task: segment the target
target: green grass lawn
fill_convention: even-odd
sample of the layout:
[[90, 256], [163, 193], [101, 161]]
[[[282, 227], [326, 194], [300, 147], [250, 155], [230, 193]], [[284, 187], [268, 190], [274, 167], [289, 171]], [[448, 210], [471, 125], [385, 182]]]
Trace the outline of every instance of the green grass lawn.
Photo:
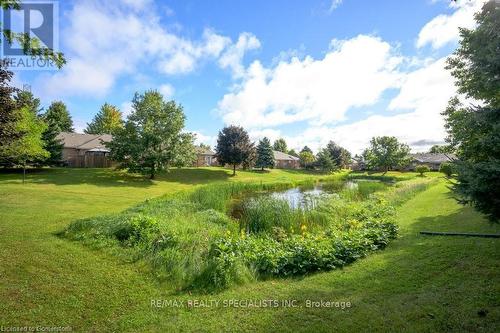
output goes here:
[[[0, 174], [0, 326], [70, 326], [76, 331], [302, 331], [323, 332], [406, 331], [410, 332], [453, 331], [496, 332], [500, 326], [500, 293], [499, 262], [500, 244], [499, 239], [420, 236], [419, 230], [500, 233], [499, 225], [491, 225], [469, 207], [459, 206], [452, 197], [444, 180], [413, 198], [398, 209], [400, 236], [385, 249], [340, 270], [293, 279], [280, 279], [250, 283], [213, 295], [172, 294], [160, 283], [147, 274], [141, 264], [124, 262], [106, 252], [91, 249], [80, 244], [60, 238], [54, 235], [76, 219], [120, 211], [146, 199], [167, 193], [191, 188], [198, 184], [221, 181], [297, 181], [322, 176], [298, 171], [275, 170], [265, 173], [240, 171], [236, 177], [231, 177], [231, 171], [217, 168], [175, 170], [153, 181], [103, 169], [56, 169], [30, 173], [26, 184], [22, 186], [20, 174]], [[222, 301], [236, 299], [264, 300], [273, 299], [294, 299], [300, 307], [258, 308], [215, 307], [207, 308], [172, 307], [156, 308], [151, 306], [152, 299], [185, 301], [195, 299]], [[304, 307], [306, 300], [349, 301], [353, 306], [345, 309]], [[391, 173], [392, 177], [406, 178], [416, 176], [411, 173]], [[427, 177], [439, 176], [435, 172]]]

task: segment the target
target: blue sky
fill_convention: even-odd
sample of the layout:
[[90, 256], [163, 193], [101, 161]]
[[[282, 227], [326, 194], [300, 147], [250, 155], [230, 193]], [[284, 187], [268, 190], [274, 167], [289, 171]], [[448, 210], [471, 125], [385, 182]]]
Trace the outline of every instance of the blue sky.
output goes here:
[[255, 140], [265, 135], [273, 139], [283, 136], [294, 149], [307, 145], [317, 149], [333, 139], [357, 154], [374, 135], [394, 135], [406, 142], [416, 151], [426, 150], [432, 144], [442, 142], [445, 134], [440, 113], [455, 91], [453, 80], [444, 68], [444, 61], [457, 45], [458, 26], [473, 27], [473, 13], [481, 7], [482, 1], [459, 0], [455, 3], [443, 0], [400, 1], [324, 0], [272, 0], [199, 0], [195, 1], [125, 0], [118, 1], [80, 0], [60, 2], [60, 48], [69, 62], [61, 71], [18, 72], [16, 84], [29, 83], [34, 93], [48, 106], [52, 100], [62, 100], [68, 105], [78, 131], [82, 130], [104, 102], [116, 104], [125, 114], [130, 112], [130, 102], [135, 92], [155, 89], [182, 104], [187, 117], [186, 129], [197, 133], [199, 142], [214, 144], [218, 130], [226, 124], [243, 125]]

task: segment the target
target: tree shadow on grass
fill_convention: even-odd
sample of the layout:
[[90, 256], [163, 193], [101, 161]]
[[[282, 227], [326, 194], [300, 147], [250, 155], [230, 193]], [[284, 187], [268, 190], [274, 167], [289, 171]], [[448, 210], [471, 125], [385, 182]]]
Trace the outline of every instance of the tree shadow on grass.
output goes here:
[[[227, 171], [223, 169], [212, 168], [208, 169], [200, 168], [192, 168], [172, 169], [168, 172], [159, 173], [154, 180], [150, 180], [148, 176], [137, 174], [131, 174], [124, 171], [117, 170], [110, 168], [46, 168], [42, 169], [31, 169], [27, 172], [26, 179], [27, 184], [79, 185], [84, 184], [106, 187], [148, 187], [153, 186], [159, 182], [169, 182], [181, 184], [200, 184], [209, 182], [226, 180], [229, 176]], [[18, 184], [22, 183], [22, 170], [3, 170], [0, 174], [0, 184]]]

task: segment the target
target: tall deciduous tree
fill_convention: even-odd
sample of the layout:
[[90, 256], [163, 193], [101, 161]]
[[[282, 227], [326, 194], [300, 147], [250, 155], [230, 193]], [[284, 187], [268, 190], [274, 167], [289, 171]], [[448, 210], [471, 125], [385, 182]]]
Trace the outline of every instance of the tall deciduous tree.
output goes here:
[[346, 168], [349, 164], [351, 160], [351, 156], [350, 152], [346, 149], [338, 145], [335, 142], [331, 141], [327, 144], [326, 148], [330, 156], [337, 168]]
[[48, 123], [52, 122], [58, 126], [61, 132], [74, 132], [73, 123], [71, 116], [65, 104], [61, 101], [57, 101], [52, 103], [49, 107], [47, 111], [43, 116], [44, 120]]
[[259, 143], [257, 147], [257, 159], [255, 164], [256, 166], [257, 167], [262, 169], [262, 171], [266, 168], [273, 168], [275, 163], [273, 149], [271, 145], [270, 140], [266, 137], [263, 138], [263, 139], [259, 141]]
[[188, 158], [194, 156], [194, 135], [190, 133], [183, 133], [185, 118], [182, 106], [178, 105], [173, 101], [166, 102], [160, 93], [154, 90], [139, 94], [137, 92], [132, 102], [133, 111], [128, 117], [124, 127], [117, 129], [111, 142], [106, 144], [110, 150], [111, 158], [120, 163], [120, 168], [125, 168], [132, 172], [137, 172], [148, 174], [153, 180], [158, 171], [167, 170], [172, 166], [190, 165], [193, 161]]
[[384, 171], [384, 173], [393, 168], [405, 166], [408, 162], [410, 149], [405, 143], [399, 143], [396, 137], [383, 136], [381, 137], [375, 137], [371, 139], [369, 148], [364, 151], [363, 156], [367, 163], [370, 169], [379, 169]]
[[100, 109], [91, 122], [87, 124], [87, 128], [83, 131], [88, 134], [113, 134], [118, 128], [122, 128], [123, 126], [122, 114], [116, 106], [106, 103]]
[[253, 144], [250, 140], [247, 132], [242, 127], [234, 126], [229, 126], [224, 128], [219, 132], [216, 150], [216, 155], [219, 162], [223, 165], [228, 164], [233, 166], [233, 175], [236, 175], [236, 166], [248, 160], [251, 155], [254, 148]]
[[478, 26], [474, 29], [460, 29], [461, 38], [459, 47], [449, 59], [447, 67], [455, 79], [458, 91], [469, 97], [482, 101], [481, 106], [463, 106], [456, 97], [452, 99], [443, 114], [445, 118], [445, 126], [448, 132], [447, 140], [456, 151], [459, 160], [455, 162], [456, 182], [454, 189], [461, 201], [472, 204], [480, 211], [484, 213], [493, 221], [500, 221], [500, 51], [500, 10], [496, 1], [489, 1], [483, 6], [482, 11], [474, 16]]
[[287, 145], [286, 141], [282, 138], [276, 139], [273, 145], [274, 150], [279, 151], [285, 153], [289, 152], [288, 151]]

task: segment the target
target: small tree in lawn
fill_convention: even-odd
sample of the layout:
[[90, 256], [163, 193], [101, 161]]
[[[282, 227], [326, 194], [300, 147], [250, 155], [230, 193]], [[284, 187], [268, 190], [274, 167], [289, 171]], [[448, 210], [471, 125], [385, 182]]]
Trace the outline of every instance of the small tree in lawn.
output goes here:
[[276, 139], [273, 145], [274, 150], [279, 151], [285, 153], [289, 152], [288, 151], [287, 145], [286, 141], [282, 138]]
[[418, 172], [421, 177], [425, 176], [424, 175], [424, 173], [426, 173], [430, 171], [429, 167], [426, 165], [419, 165], [415, 167], [415, 171]]
[[149, 175], [151, 179], [154, 179], [158, 171], [167, 170], [172, 166], [187, 164], [194, 148], [192, 148], [194, 137], [191, 133], [181, 133], [184, 127], [185, 117], [182, 107], [173, 101], [165, 102], [162, 95], [155, 90], [139, 94], [137, 92], [132, 102], [133, 111], [129, 116], [123, 128], [118, 128], [114, 134], [112, 141], [105, 145], [110, 149], [111, 158], [120, 163], [120, 167], [132, 172], [138, 172]]
[[87, 124], [87, 128], [83, 131], [88, 134], [113, 134], [118, 128], [122, 128], [123, 126], [122, 114], [116, 106], [106, 103], [100, 109], [91, 122]]
[[442, 163], [439, 170], [442, 174], [443, 172], [447, 178], [450, 178], [452, 176], [453, 172], [453, 165], [450, 163]]
[[381, 137], [373, 137], [370, 142], [370, 147], [363, 152], [363, 156], [370, 169], [379, 169], [384, 171], [384, 174], [392, 168], [405, 166], [408, 162], [410, 149], [407, 144], [399, 143], [396, 137], [383, 136]]
[[74, 132], [73, 123], [71, 116], [65, 104], [61, 101], [57, 101], [52, 103], [49, 107], [47, 111], [43, 116], [43, 118], [47, 123], [52, 122], [58, 126], [61, 132]]
[[40, 112], [44, 109], [40, 107], [40, 99], [35, 97], [30, 91], [18, 91], [16, 96], [14, 98], [17, 108], [26, 108], [35, 115], [43, 119], [47, 126], [45, 130], [42, 134], [43, 146], [45, 150], [49, 153], [49, 156], [41, 161], [37, 161], [41, 164], [50, 166], [59, 164], [62, 159], [62, 154], [63, 144], [61, 140], [57, 139], [57, 136], [61, 131], [53, 118], [46, 119]]
[[314, 155], [310, 152], [306, 150], [305, 151], [303, 150], [299, 155], [300, 162], [302, 166], [306, 168], [310, 167], [315, 160], [315, 159]]
[[259, 141], [259, 143], [257, 147], [257, 154], [256, 167], [261, 168], [262, 172], [265, 168], [271, 168], [273, 167], [275, 163], [273, 149], [271, 145], [270, 140], [266, 137], [263, 138], [263, 139]]
[[2, 155], [7, 156], [16, 165], [23, 167], [23, 184], [25, 181], [26, 167], [31, 163], [47, 158], [50, 154], [44, 149], [44, 143], [42, 139], [42, 135], [46, 128], [45, 123], [41, 120], [29, 109], [27, 107], [16, 110], [18, 120], [15, 125], [15, 129], [20, 133], [23, 133], [21, 137], [17, 138], [7, 145], [2, 146]]
[[242, 127], [236, 126], [229, 126], [224, 128], [219, 132], [216, 149], [216, 156], [218, 160], [222, 165], [229, 164], [233, 166], [233, 175], [236, 175], [236, 166], [248, 160], [254, 148], [250, 140], [247, 132]]

